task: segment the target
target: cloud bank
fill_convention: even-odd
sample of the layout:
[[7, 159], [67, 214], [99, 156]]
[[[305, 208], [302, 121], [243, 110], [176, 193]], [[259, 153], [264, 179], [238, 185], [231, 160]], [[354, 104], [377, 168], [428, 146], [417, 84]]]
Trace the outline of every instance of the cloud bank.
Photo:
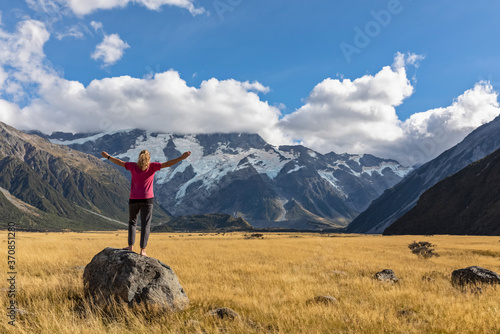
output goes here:
[[[284, 137], [276, 127], [280, 114], [280, 110], [261, 100], [258, 94], [268, 92], [269, 88], [258, 82], [242, 82], [234, 80], [219, 80], [215, 78], [202, 82], [199, 88], [190, 87], [180, 77], [178, 72], [172, 70], [158, 74], [150, 78], [133, 78], [129, 76], [107, 78], [92, 81], [87, 87], [76, 81], [70, 81], [58, 76], [48, 64], [44, 64], [43, 44], [48, 40], [49, 34], [41, 22], [28, 20], [19, 24], [16, 32], [12, 34], [1, 32], [6, 39], [0, 41], [0, 49], [9, 55], [3, 58], [2, 68], [12, 68], [6, 72], [2, 72], [6, 78], [0, 82], [4, 97], [14, 97], [10, 92], [16, 91], [20, 96], [16, 99], [30, 98], [30, 103], [22, 108], [3, 100], [5, 107], [1, 112], [0, 119], [16, 127], [24, 129], [37, 129], [48, 133], [58, 130], [76, 132], [108, 131], [136, 127], [155, 131], [185, 133], [243, 132], [259, 133], [272, 142], [284, 142]], [[36, 86], [36, 92], [29, 97], [24, 88]], [[17, 89], [2, 88], [3, 82]], [[40, 74], [34, 76], [36, 68]], [[23, 48], [14, 48], [21, 44]]]
[[57, 15], [57, 16], [66, 14], [70, 11], [77, 16], [84, 16], [99, 10], [108, 10], [116, 8], [123, 8], [131, 4], [138, 4], [145, 7], [150, 10], [159, 10], [165, 5], [178, 7], [186, 9], [193, 15], [197, 15], [205, 13], [205, 9], [202, 7], [197, 7], [193, 4], [194, 0], [26, 0], [28, 6], [34, 10], [48, 14], [52, 16]]
[[500, 112], [496, 93], [488, 82], [480, 82], [457, 98], [449, 107], [430, 110], [413, 114], [409, 119], [401, 122], [396, 113], [396, 107], [402, 104], [405, 99], [412, 95], [414, 89], [407, 77], [406, 66], [416, 65], [421, 58], [413, 54], [405, 55], [398, 53], [395, 57], [393, 64], [385, 67], [375, 75], [366, 75], [353, 81], [349, 80], [326, 79], [314, 88], [307, 99], [306, 104], [292, 114], [285, 116], [277, 126], [291, 137], [302, 142], [306, 146], [314, 148], [322, 152], [334, 151], [338, 152], [369, 153], [385, 157], [394, 157], [403, 163], [411, 165], [426, 162], [461, 141], [466, 135], [479, 126], [494, 119]]
[[[462, 139], [476, 127], [490, 121], [500, 113], [497, 94], [488, 82], [480, 82], [457, 98], [450, 106], [417, 113], [402, 122], [398, 117], [395, 109], [413, 94], [414, 88], [406, 73], [407, 66], [417, 66], [422, 57], [411, 54], [396, 54], [392, 65], [382, 68], [378, 73], [351, 80], [326, 79], [313, 88], [302, 107], [281, 118], [280, 107], [272, 106], [261, 98], [270, 88], [258, 82], [210, 79], [202, 82], [199, 87], [189, 86], [176, 71], [171, 70], [145, 78], [134, 78], [129, 76], [113, 77], [95, 80], [85, 87], [81, 82], [66, 80], [55, 71], [44, 55], [43, 46], [51, 36], [42, 22], [27, 19], [19, 23], [15, 32], [9, 33], [0, 29], [0, 120], [21, 129], [37, 129], [47, 133], [54, 131], [89, 132], [136, 128], [159, 132], [188, 133], [243, 132], [258, 133], [272, 145], [299, 142], [321, 152], [371, 153], [383, 157], [394, 158], [405, 164], [422, 163], [433, 158]], [[95, 57], [111, 64], [122, 56], [118, 53], [108, 52], [104, 49]]]
[[159, 10], [163, 5], [175, 6], [187, 9], [194, 15], [202, 14], [206, 11], [202, 7], [198, 8], [193, 5], [194, 0], [101, 0], [97, 1], [93, 0], [58, 0], [63, 3], [77, 15], [86, 15], [98, 10], [107, 9], [111, 9], [119, 7], [124, 8], [130, 3], [134, 3], [139, 4], [151, 10]]

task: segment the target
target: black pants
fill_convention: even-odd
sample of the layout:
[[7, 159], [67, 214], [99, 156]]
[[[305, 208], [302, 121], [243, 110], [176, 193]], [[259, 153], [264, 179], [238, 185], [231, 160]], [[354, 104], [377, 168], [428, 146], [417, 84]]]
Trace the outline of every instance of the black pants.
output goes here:
[[130, 246], [134, 245], [136, 235], [137, 219], [140, 211], [141, 219], [141, 225], [140, 248], [146, 248], [149, 238], [151, 221], [153, 208], [153, 204], [145, 202], [139, 202], [137, 203], [129, 203], [129, 216], [128, 239], [128, 245]]

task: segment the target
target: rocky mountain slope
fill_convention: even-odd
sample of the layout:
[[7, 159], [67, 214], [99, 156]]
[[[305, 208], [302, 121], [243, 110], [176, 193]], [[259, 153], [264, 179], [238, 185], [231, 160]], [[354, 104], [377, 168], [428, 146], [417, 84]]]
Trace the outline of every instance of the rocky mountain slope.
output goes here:
[[399, 234], [432, 234], [485, 235], [500, 235], [500, 149], [481, 160], [473, 163], [455, 174], [439, 182], [421, 195], [417, 205], [400, 218], [385, 230], [384, 234], [390, 235]]
[[[127, 203], [130, 186], [128, 180], [114, 168], [112, 168], [95, 157], [66, 147], [54, 144], [39, 136], [26, 134], [0, 122], [0, 181], [1, 197], [0, 216], [3, 222], [14, 221], [21, 228], [36, 230], [59, 230], [63, 229], [82, 230], [95, 230], [125, 228], [128, 220], [128, 210]], [[158, 220], [168, 220], [170, 216], [161, 209], [157, 209], [155, 215]]]
[[489, 123], [483, 125], [472, 132], [461, 142], [452, 148], [446, 151], [436, 158], [410, 173], [405, 179], [392, 188], [388, 189], [378, 198], [348, 226], [348, 231], [360, 233], [381, 233], [395, 221], [415, 206], [422, 193], [443, 179], [459, 171], [470, 164], [482, 158], [500, 148], [500, 116]]
[[[53, 214], [45, 212], [18, 199], [10, 194], [6, 189], [0, 188], [0, 229], [6, 229], [9, 222], [13, 222], [18, 230], [31, 231], [81, 231], [86, 230], [88, 225], [85, 222], [72, 220]], [[94, 226], [93, 230], [112, 229], [117, 229], [117, 224], [107, 220], [96, 221], [92, 220], [93, 223], [99, 223], [99, 226]], [[89, 214], [86, 218], [94, 218]]]
[[135, 161], [143, 148], [151, 152], [152, 160], [161, 162], [180, 156], [182, 152], [190, 150], [192, 154], [188, 159], [172, 167], [158, 172], [155, 181], [155, 195], [164, 207], [175, 216], [214, 213], [224, 213], [243, 218], [256, 227], [272, 226], [316, 229], [345, 226], [386, 189], [398, 183], [410, 170], [393, 160], [381, 159], [370, 155], [320, 154], [300, 145], [276, 147], [268, 144], [258, 135], [246, 134], [178, 135], [146, 132], [141, 129], [91, 135], [75, 135], [64, 133], [55, 133], [47, 137], [54, 143], [67, 145], [74, 149], [97, 156], [103, 150], [125, 161]]

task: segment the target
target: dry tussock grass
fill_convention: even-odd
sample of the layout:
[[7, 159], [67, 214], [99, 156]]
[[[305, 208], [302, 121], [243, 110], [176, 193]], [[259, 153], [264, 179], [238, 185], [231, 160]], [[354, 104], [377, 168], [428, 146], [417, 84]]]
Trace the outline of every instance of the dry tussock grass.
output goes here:
[[[291, 234], [265, 234], [264, 239], [246, 239], [241, 233], [219, 234], [151, 234], [148, 254], [173, 267], [190, 299], [190, 307], [185, 311], [172, 314], [117, 307], [112, 313], [92, 308], [83, 298], [82, 269], [103, 247], [125, 247], [126, 232], [74, 233], [28, 233], [18, 232], [16, 236], [17, 276], [17, 301], [26, 314], [19, 314], [15, 331], [8, 325], [6, 315], [0, 322], [0, 332], [33, 333], [204, 333], [470, 333], [500, 333], [500, 287], [485, 287], [480, 295], [459, 291], [450, 284], [450, 274], [454, 270], [475, 264], [500, 273], [500, 243], [498, 237], [436, 236], [431, 237], [335, 235], [301, 234], [298, 238]], [[414, 241], [427, 240], [438, 246], [436, 250], [441, 256], [423, 260], [410, 252], [407, 245]], [[230, 307], [240, 314], [240, 320], [218, 320], [205, 315], [215, 307]], [[392, 268], [401, 281], [394, 285], [375, 281], [372, 275], [385, 268]], [[332, 304], [312, 304], [307, 301], [319, 295], [333, 295], [339, 302]], [[2, 232], [1, 252], [5, 255], [0, 267], [3, 273], [7, 272], [6, 255], [7, 251], [6, 232]], [[4, 311], [8, 302], [6, 293], [2, 293], [0, 299]]]

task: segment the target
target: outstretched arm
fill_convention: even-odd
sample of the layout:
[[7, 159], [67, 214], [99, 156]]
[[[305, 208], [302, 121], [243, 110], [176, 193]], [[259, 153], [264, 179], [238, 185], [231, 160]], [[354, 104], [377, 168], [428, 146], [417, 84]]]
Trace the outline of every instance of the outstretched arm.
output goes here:
[[107, 152], [103, 151], [102, 150], [101, 155], [105, 158], [106, 158], [112, 162], [122, 167], [125, 167], [125, 162], [121, 160], [110, 156]]
[[185, 159], [190, 156], [191, 152], [189, 151], [188, 151], [181, 154], [183, 155], [175, 159], [170, 160], [161, 164], [161, 168], [164, 168], [172, 166], [181, 161]]

